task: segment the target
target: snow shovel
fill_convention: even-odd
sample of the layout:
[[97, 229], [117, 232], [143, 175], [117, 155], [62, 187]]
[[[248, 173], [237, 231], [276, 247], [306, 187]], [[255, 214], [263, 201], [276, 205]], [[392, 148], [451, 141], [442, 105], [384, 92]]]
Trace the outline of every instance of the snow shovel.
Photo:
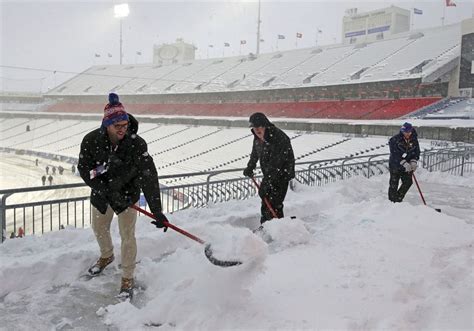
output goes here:
[[[421, 190], [417, 180], [413, 172], [412, 176], [415, 182], [421, 198], [425, 206], [426, 205], [427, 205]], [[441, 212], [441, 209], [437, 208], [433, 208], [438, 212]]]
[[[263, 200], [265, 204], [271, 213], [273, 217], [274, 218], [278, 219], [279, 218], [276, 213], [274, 209], [272, 207], [269, 201], [266, 197], [263, 197]], [[258, 190], [260, 189], [260, 186], [254, 177], [251, 177], [251, 178], [253, 181]], [[294, 219], [296, 218], [296, 216], [292, 216], [289, 218]]]
[[[274, 219], [275, 218], [279, 218], [266, 197], [263, 197], [263, 200], [265, 204], [271, 213]], [[260, 187], [260, 186], [254, 177], [251, 177], [251, 178], [259, 191]]]
[[[207, 243], [203, 240], [180, 228], [168, 222], [164, 222], [165, 226], [172, 229], [189, 238], [205, 246], [205, 255], [210, 262], [215, 265], [222, 267], [229, 267], [239, 265], [243, 263], [240, 261], [226, 261], [218, 259], [213, 256], [213, 252], [211, 248], [211, 244]], [[151, 213], [135, 205], [130, 206], [144, 215], [156, 220], [155, 216]]]

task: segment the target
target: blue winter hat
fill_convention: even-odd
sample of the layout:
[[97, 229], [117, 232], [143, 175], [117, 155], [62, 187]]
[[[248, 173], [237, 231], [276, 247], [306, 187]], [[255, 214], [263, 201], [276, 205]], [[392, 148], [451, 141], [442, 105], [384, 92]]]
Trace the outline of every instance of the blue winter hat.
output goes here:
[[119, 96], [115, 93], [110, 93], [108, 97], [109, 103], [111, 105], [115, 105], [119, 103]]
[[413, 127], [411, 123], [405, 122], [400, 129], [400, 132], [404, 133], [408, 133], [413, 131]]

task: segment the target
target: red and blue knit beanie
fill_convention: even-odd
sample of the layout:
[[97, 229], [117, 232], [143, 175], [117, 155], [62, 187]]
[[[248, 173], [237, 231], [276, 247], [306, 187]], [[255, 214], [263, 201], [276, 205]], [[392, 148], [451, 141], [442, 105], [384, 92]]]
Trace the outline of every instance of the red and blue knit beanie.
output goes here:
[[118, 95], [114, 93], [109, 93], [109, 103], [105, 106], [104, 111], [104, 115], [102, 123], [103, 127], [107, 127], [121, 121], [128, 121], [129, 119], [128, 115], [125, 110], [124, 106], [120, 103]]

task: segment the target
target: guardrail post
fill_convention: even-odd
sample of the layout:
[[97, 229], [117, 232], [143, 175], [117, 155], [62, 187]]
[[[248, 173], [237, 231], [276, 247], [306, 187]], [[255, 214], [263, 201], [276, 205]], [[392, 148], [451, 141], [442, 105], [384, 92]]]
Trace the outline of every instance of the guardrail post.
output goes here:
[[342, 162], [341, 167], [341, 180], [344, 180], [344, 168], [345, 162], [349, 159], [345, 158]]
[[311, 186], [311, 173], [313, 169], [313, 165], [315, 164], [310, 164], [308, 168], [307, 175], [307, 185]]
[[7, 235], [6, 230], [6, 199], [12, 194], [4, 194], [1, 199], [0, 202], [0, 224], [1, 232], [0, 239], [0, 243], [3, 243], [6, 238]]
[[368, 160], [368, 164], [367, 166], [368, 170], [367, 175], [368, 173], [368, 178], [370, 178], [371, 166], [371, 161], [373, 157], [369, 157]]
[[210, 196], [210, 179], [213, 175], [214, 174], [209, 174], [211, 175], [208, 175], [206, 182], [206, 204], [209, 204]]
[[423, 155], [422, 168], [424, 168], [431, 172], [430, 163], [431, 165], [430, 159], [431, 161], [431, 154], [428, 152], [424, 152]]

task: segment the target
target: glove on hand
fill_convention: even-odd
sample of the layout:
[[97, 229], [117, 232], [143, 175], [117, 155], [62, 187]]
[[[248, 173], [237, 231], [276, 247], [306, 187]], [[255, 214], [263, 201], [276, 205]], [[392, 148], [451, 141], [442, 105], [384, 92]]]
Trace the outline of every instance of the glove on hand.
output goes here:
[[406, 172], [411, 172], [412, 170], [412, 166], [411, 168], [410, 162], [409, 164], [406, 160], [402, 160], [400, 163], [405, 169]]
[[411, 171], [414, 172], [416, 171], [417, 167], [417, 160], [413, 159], [411, 160], [410, 161]]
[[243, 175], [247, 177], [251, 177], [250, 178], [254, 177], [254, 174], [253, 169], [252, 169], [248, 167], [243, 171]]
[[154, 214], [156, 220], [150, 223], [153, 224], [158, 228], [163, 228], [164, 232], [166, 232], [168, 228], [167, 226], [166, 228], [165, 222], [168, 222], [168, 220], [165, 215], [161, 212], [159, 212]]

